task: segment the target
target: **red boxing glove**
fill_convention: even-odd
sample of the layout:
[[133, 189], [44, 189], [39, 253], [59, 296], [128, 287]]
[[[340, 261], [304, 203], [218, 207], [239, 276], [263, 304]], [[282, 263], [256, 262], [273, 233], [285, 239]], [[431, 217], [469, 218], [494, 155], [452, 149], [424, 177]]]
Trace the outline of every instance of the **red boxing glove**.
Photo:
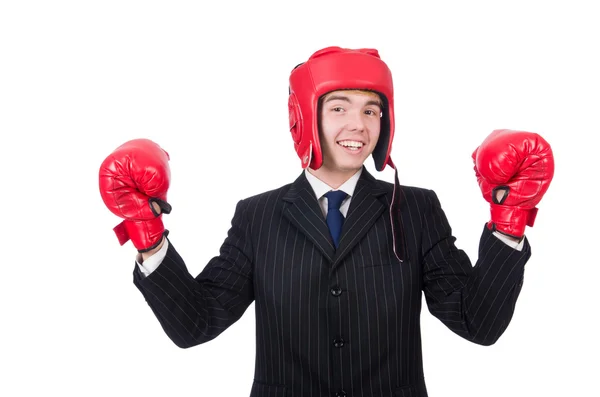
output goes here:
[[523, 238], [526, 226], [533, 226], [538, 210], [536, 206], [547, 190], [553, 177], [554, 171], [554, 160], [551, 147], [541, 136], [535, 133], [503, 129], [493, 131], [472, 154], [476, 176], [484, 198], [491, 204], [491, 219], [487, 224], [488, 228], [516, 238]]
[[[125, 220], [113, 229], [116, 234], [121, 245], [125, 244], [130, 239], [139, 252], [149, 251], [159, 245], [165, 232], [162, 220], [162, 213], [170, 213], [171, 207], [166, 201], [167, 192], [170, 182], [169, 154], [152, 141], [147, 139], [136, 139], [127, 142], [120, 146], [103, 161], [99, 171], [99, 185], [102, 198], [109, 210]], [[154, 201], [161, 207], [161, 214], [156, 213], [152, 205]]]

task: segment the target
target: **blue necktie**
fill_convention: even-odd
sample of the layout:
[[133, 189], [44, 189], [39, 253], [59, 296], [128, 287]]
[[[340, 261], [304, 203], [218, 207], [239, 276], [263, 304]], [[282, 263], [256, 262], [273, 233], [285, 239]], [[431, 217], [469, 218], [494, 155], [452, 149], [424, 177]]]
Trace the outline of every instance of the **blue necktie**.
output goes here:
[[340, 207], [342, 202], [347, 196], [346, 192], [340, 191], [331, 191], [325, 194], [325, 196], [328, 200], [328, 210], [326, 220], [334, 245], [337, 249], [342, 228], [344, 217], [340, 211]]

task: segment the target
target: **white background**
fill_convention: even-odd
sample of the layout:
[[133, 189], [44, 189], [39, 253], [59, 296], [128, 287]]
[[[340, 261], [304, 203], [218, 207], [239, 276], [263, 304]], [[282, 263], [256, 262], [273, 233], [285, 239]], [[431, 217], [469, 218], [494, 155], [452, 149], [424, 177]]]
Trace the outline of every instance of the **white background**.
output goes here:
[[[237, 200], [292, 182], [301, 172], [288, 130], [287, 81], [291, 69], [323, 46], [376, 47], [391, 69], [395, 78], [397, 130], [392, 155], [403, 183], [436, 190], [458, 239], [457, 244], [475, 261], [480, 232], [489, 214], [472, 172], [471, 152], [496, 127], [538, 131], [554, 148], [557, 173], [540, 206], [535, 226], [526, 230], [534, 252], [526, 268], [525, 282], [511, 325], [496, 345], [484, 348], [455, 336], [424, 308], [422, 318], [425, 373], [430, 396], [598, 396], [598, 288], [598, 168], [596, 143], [600, 130], [600, 24], [592, 1], [410, 2], [391, 1], [333, 2], [172, 1], [118, 1], [5, 1], [0, 7], [1, 258], [0, 265], [0, 396], [248, 396], [254, 372], [254, 307], [214, 341], [187, 350], [178, 349], [167, 337], [132, 281], [135, 251], [131, 243], [121, 247], [111, 229], [120, 221], [106, 209], [99, 195], [97, 173], [101, 160], [126, 140], [143, 137], [155, 140], [171, 154], [172, 186], [168, 196], [174, 211], [164, 219], [174, 242], [195, 276], [216, 253], [227, 232]], [[377, 174], [370, 158], [366, 167], [381, 180], [393, 181], [391, 169]]]

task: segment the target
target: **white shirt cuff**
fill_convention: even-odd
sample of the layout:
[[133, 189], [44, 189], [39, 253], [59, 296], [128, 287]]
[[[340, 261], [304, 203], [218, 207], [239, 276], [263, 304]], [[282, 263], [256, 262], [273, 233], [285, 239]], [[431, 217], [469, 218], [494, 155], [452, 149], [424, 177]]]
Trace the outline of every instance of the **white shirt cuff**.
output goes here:
[[493, 234], [506, 244], [515, 249], [521, 252], [524, 244], [524, 238], [520, 240], [522, 241], [516, 242], [514, 241], [509, 238], [498, 232], [493, 232]]
[[157, 267], [161, 264], [165, 257], [168, 249], [168, 240], [165, 238], [161, 249], [149, 257], [144, 261], [142, 261], [142, 256], [139, 252], [136, 257], [136, 262], [140, 270], [145, 277], [149, 276]]

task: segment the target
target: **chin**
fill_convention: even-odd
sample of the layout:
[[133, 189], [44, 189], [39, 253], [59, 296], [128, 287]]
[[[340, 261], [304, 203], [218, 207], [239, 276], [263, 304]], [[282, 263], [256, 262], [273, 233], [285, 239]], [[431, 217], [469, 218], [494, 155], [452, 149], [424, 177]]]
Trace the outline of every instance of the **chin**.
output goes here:
[[337, 168], [345, 172], [349, 172], [351, 171], [355, 172], [362, 168], [364, 161], [354, 161], [350, 162], [341, 162], [337, 164]]

